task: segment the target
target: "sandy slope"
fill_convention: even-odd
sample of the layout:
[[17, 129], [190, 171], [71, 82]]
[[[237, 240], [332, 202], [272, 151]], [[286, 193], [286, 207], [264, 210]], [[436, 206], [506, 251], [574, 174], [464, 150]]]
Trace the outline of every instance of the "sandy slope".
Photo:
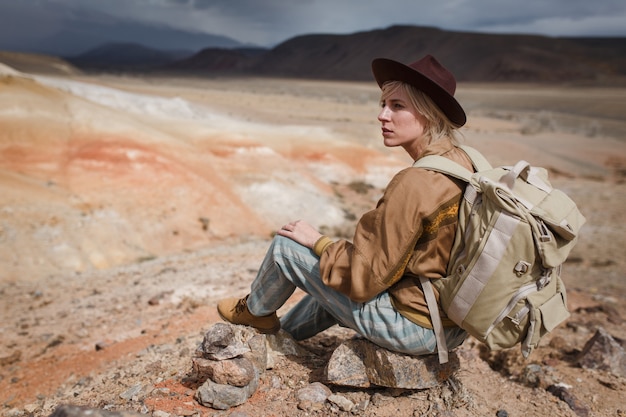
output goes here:
[[[371, 84], [253, 79], [157, 79], [21, 76], [0, 67], [0, 295], [1, 307], [0, 390], [4, 411], [16, 413], [26, 409], [43, 416], [61, 401], [145, 411], [164, 410], [180, 416], [192, 411], [211, 416], [213, 412], [195, 405], [184, 382], [191, 352], [205, 329], [217, 320], [213, 306], [225, 294], [245, 294], [274, 228], [293, 218], [306, 218], [332, 234], [349, 236], [355, 218], [371, 207], [393, 173], [410, 162], [401, 151], [384, 149], [380, 143], [376, 117], [378, 92]], [[626, 288], [623, 249], [626, 152], [625, 91], [555, 87], [470, 85], [460, 87], [459, 96], [470, 112], [465, 141], [483, 151], [495, 164], [511, 164], [522, 157], [551, 170], [553, 181], [579, 203], [588, 220], [580, 242], [565, 269], [573, 318], [556, 333], [568, 346], [546, 343], [531, 360], [549, 365], [595, 415], [617, 416], [625, 381], [602, 373], [582, 370], [575, 365], [575, 354], [601, 324], [615, 336], [626, 340], [623, 300]], [[464, 370], [459, 377], [470, 400], [454, 409], [455, 415], [493, 415], [501, 407], [513, 415], [574, 415], [566, 405], [548, 393], [514, 382], [524, 363], [513, 353], [507, 358], [488, 356], [469, 341], [462, 349]], [[253, 415], [299, 415], [291, 388], [319, 377], [320, 368], [287, 358], [264, 378], [265, 388], [241, 409]], [[402, 396], [382, 390], [386, 400], [370, 407], [369, 415], [410, 415], [437, 400], [423, 392]], [[307, 343], [322, 359], [345, 334], [335, 329]], [[122, 401], [118, 395], [136, 383], [153, 387], [137, 402]], [[166, 387], [177, 394], [164, 398], [156, 388]], [[357, 398], [365, 394], [358, 390], [347, 394]], [[617, 308], [618, 316], [605, 313]]]

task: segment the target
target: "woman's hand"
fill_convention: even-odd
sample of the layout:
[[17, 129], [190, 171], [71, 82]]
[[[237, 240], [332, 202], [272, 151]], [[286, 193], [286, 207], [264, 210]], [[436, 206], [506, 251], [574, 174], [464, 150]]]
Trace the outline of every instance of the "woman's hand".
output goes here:
[[284, 225], [281, 229], [277, 231], [277, 234], [287, 237], [301, 244], [302, 245], [312, 249], [315, 244], [322, 234], [307, 222], [299, 220], [297, 220]]

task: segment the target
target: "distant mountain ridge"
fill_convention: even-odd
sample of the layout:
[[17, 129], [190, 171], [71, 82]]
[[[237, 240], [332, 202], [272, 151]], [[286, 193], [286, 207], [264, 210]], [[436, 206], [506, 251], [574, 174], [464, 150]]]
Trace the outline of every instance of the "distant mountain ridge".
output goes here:
[[78, 67], [86, 69], [133, 70], [144, 70], [167, 65], [178, 60], [185, 59], [194, 53], [191, 51], [165, 51], [147, 47], [142, 45], [131, 43], [110, 43], [91, 50], [76, 57], [72, 57], [66, 58], [69, 62]]
[[262, 76], [363, 81], [371, 80], [370, 63], [373, 58], [385, 57], [409, 63], [426, 54], [434, 55], [455, 74], [459, 82], [578, 82], [607, 85], [616, 82], [626, 85], [626, 38], [557, 38], [534, 35], [506, 35], [448, 31], [430, 27], [406, 26], [392, 26], [388, 28], [343, 35], [325, 34], [302, 35], [292, 38], [271, 49], [238, 46], [230, 47], [207, 47], [194, 54], [183, 51], [164, 51], [133, 44], [108, 44], [66, 60], [79, 68], [94, 71], [137, 71], [145, 73], [203, 76]]
[[[446, 31], [435, 28], [410, 26], [393, 26], [389, 28], [345, 35], [305, 35], [292, 38], [261, 55], [237, 63], [232, 69], [233, 73], [325, 79], [356, 80], [371, 80], [370, 63], [373, 58], [385, 57], [409, 63], [426, 54], [432, 54], [453, 71], [460, 81], [544, 82], [585, 81], [602, 82], [608, 80], [626, 78], [626, 38], [557, 38], [527, 35], [504, 35]], [[201, 51], [193, 57], [196, 64], [194, 68], [189, 68], [189, 72], [197, 72], [199, 62], [206, 60], [208, 73], [217, 71], [210, 64], [220, 52], [213, 49]], [[177, 70], [185, 69], [178, 65]]]
[[166, 51], [183, 49], [195, 52], [207, 47], [216, 47], [231, 48], [245, 46], [240, 42], [226, 36], [185, 29], [178, 29], [165, 25], [120, 18], [115, 18], [95, 11], [77, 10], [73, 13], [66, 14], [58, 24], [58, 28], [45, 37], [27, 36], [15, 36], [10, 38], [0, 38], [0, 50], [17, 51], [21, 52], [68, 57], [76, 56], [108, 44], [118, 44], [137, 43], [137, 39], [143, 39], [141, 44], [147, 48], [158, 49]]

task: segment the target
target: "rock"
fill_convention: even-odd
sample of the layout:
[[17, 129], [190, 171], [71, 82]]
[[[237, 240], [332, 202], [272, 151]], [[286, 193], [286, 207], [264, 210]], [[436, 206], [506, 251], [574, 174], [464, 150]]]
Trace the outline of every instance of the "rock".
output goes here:
[[250, 349], [247, 344], [247, 340], [251, 339], [256, 333], [252, 330], [244, 326], [235, 326], [225, 323], [216, 323], [207, 331], [201, 344], [200, 349], [203, 357], [214, 360], [221, 360], [234, 358], [250, 351]]
[[248, 345], [250, 352], [243, 353], [243, 357], [248, 359], [252, 361], [255, 366], [261, 371], [268, 369], [268, 351], [267, 347], [266, 336], [262, 334], [257, 334], [248, 340]]
[[19, 350], [15, 350], [11, 355], [4, 357], [0, 357], [0, 367], [4, 367], [15, 363], [20, 361], [22, 354], [23, 353]]
[[625, 381], [621, 378], [609, 374], [608, 377], [610, 378], [598, 378], [598, 382], [602, 385], [612, 390], [619, 391], [621, 390], [624, 385], [626, 385], [626, 381]]
[[136, 384], [128, 389], [120, 395], [120, 398], [127, 400], [131, 400], [139, 394], [142, 390], [142, 385], [140, 384]]
[[271, 369], [273, 368], [277, 358], [283, 356], [305, 356], [309, 354], [302, 348], [298, 344], [288, 333], [283, 330], [274, 335], [266, 335], [268, 351], [267, 361], [267, 369]]
[[355, 407], [354, 403], [345, 397], [341, 395], [333, 394], [328, 397], [328, 401], [336, 405], [342, 411], [349, 412]]
[[48, 417], [143, 417], [147, 415], [126, 411], [117, 411], [115, 412], [76, 406], [68, 405], [59, 405]]
[[3, 417], [20, 417], [24, 416], [24, 415], [23, 411], [18, 409], [19, 408], [12, 408], [5, 412], [5, 413]]
[[528, 364], [524, 369], [522, 373], [519, 378], [521, 382], [530, 387], [536, 388], [539, 387], [545, 389], [549, 386], [555, 384], [555, 381], [552, 375], [552, 368], [543, 366], [536, 364]]
[[568, 404], [568, 405], [577, 416], [582, 417], [586, 417], [590, 415], [590, 410], [583, 404], [572, 394], [569, 391], [566, 387], [559, 385], [551, 385], [546, 390], [556, 397]]
[[296, 398], [300, 401], [309, 401], [313, 403], [319, 403], [323, 404], [333, 392], [330, 389], [321, 383], [317, 382], [314, 382], [300, 389], [296, 393]]
[[341, 344], [333, 353], [328, 364], [326, 374], [327, 382], [337, 385], [368, 388], [372, 385], [395, 388], [414, 389], [425, 389], [437, 386], [455, 373], [460, 367], [459, 358], [454, 352], [450, 352], [448, 364], [439, 364], [438, 355], [413, 356], [390, 351], [363, 339], [352, 339]]
[[31, 415], [41, 408], [40, 405], [36, 404], [28, 404], [24, 406], [24, 411], [29, 415]]
[[243, 387], [237, 387], [229, 385], [215, 383], [209, 379], [196, 391], [196, 399], [201, 405], [220, 410], [225, 410], [242, 404], [248, 400], [254, 393], [258, 386], [258, 375], [257, 373], [251, 383]]
[[210, 379], [219, 384], [226, 384], [238, 387], [242, 387], [248, 385], [254, 377], [256, 371], [254, 363], [249, 359], [242, 357], [219, 361], [215, 361], [202, 358], [193, 358], [192, 362], [194, 371], [200, 381], [205, 381]]
[[250, 327], [234, 325], [226, 323], [217, 323], [208, 330], [192, 362], [192, 368], [198, 380], [204, 382], [196, 392], [195, 398], [202, 405], [218, 409], [225, 410], [241, 404], [254, 394], [258, 386], [260, 374], [264, 372], [268, 363], [268, 351], [266, 339], [266, 335], [260, 335]]
[[578, 362], [581, 367], [589, 369], [605, 370], [610, 372], [619, 377], [626, 377], [626, 354], [623, 347], [609, 334], [603, 328], [599, 328], [594, 335], [585, 345], [579, 357]]
[[321, 410], [323, 407], [323, 405], [318, 403], [314, 403], [308, 400], [303, 400], [298, 402], [297, 407], [300, 410], [302, 410], [308, 413], [309, 413]]
[[105, 349], [110, 346], [110, 343], [103, 341], [99, 341], [94, 346], [96, 351], [100, 351]]

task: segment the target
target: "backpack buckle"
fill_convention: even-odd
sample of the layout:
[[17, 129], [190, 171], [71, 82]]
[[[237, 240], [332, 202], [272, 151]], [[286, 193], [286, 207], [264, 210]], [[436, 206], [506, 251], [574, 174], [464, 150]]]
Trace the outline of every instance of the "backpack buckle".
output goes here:
[[537, 219], [537, 222], [540, 232], [539, 240], [542, 242], [549, 242], [553, 239], [552, 238], [550, 231], [543, 221]]
[[520, 277], [527, 273], [531, 265], [530, 263], [520, 260], [514, 267], [514, 271], [518, 277]]
[[552, 271], [552, 269], [545, 269], [537, 282], [537, 290], [539, 291], [541, 290], [550, 283], [551, 279]]

